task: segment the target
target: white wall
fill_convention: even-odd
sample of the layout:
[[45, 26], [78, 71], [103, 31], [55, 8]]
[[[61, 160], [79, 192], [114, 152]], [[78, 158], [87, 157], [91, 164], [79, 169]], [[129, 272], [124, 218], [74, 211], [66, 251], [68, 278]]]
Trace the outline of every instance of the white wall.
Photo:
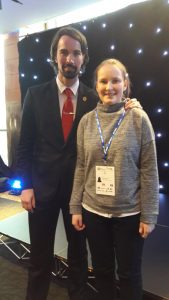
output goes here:
[[0, 154], [6, 164], [8, 164], [7, 144], [7, 133], [6, 114], [6, 110], [5, 91], [5, 75], [4, 56], [4, 35], [0, 35]]

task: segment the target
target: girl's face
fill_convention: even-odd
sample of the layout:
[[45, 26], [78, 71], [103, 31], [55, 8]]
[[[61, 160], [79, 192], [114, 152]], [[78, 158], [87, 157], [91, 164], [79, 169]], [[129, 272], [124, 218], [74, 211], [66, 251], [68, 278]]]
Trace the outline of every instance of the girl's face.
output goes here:
[[96, 89], [96, 90], [102, 103], [105, 104], [111, 105], [116, 103], [121, 102], [123, 94], [127, 87], [127, 82], [128, 81], [123, 78], [122, 72], [118, 66], [111, 64], [108, 63], [104, 65], [98, 70], [97, 76]]

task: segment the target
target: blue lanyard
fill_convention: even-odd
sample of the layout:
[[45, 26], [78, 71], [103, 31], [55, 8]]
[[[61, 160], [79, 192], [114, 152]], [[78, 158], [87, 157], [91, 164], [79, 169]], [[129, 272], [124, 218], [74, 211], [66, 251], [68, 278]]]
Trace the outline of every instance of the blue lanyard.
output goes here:
[[105, 144], [101, 128], [100, 121], [99, 121], [97, 109], [95, 109], [96, 118], [97, 126], [99, 131], [101, 142], [102, 148], [104, 153], [104, 157], [103, 158], [105, 162], [106, 162], [108, 151], [110, 147], [112, 140], [115, 135], [115, 134], [121, 123], [124, 118], [125, 114], [125, 109], [122, 113], [119, 118], [116, 122], [114, 126], [113, 127], [111, 136], [107, 144], [105, 146]]

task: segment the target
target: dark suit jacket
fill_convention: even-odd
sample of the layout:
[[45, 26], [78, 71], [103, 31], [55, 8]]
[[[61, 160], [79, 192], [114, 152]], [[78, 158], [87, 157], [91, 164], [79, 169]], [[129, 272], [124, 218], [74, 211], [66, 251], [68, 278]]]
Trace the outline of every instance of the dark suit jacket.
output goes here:
[[8, 177], [8, 178], [12, 177], [12, 169], [5, 164], [1, 156], [0, 157], [0, 178], [3, 177]]
[[79, 121], [84, 114], [94, 109], [98, 100], [95, 91], [80, 83], [78, 93], [78, 98], [75, 118], [71, 132], [65, 144], [64, 141], [61, 120], [57, 86], [55, 77], [52, 81], [36, 86], [29, 88], [26, 95], [24, 103], [21, 128], [20, 140], [18, 148], [17, 163], [17, 172], [23, 181], [23, 189], [33, 188], [35, 193], [36, 201], [40, 206], [44, 202], [52, 201], [60, 193], [64, 199], [65, 196], [65, 201], [69, 201], [71, 191], [76, 160], [76, 134]]

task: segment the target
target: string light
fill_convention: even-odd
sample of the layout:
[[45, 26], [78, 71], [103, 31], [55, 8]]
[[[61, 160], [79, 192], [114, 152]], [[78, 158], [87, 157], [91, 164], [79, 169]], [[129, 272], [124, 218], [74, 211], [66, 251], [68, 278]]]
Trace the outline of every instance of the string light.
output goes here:
[[163, 56], [167, 56], [168, 55], [168, 51], [166, 50], [164, 51], [163, 52]]
[[133, 26], [133, 23], [129, 23], [129, 27], [130, 29], [133, 28], [134, 24]]
[[106, 26], [106, 23], [103, 23], [102, 26], [102, 28], [106, 28], [107, 24]]
[[140, 47], [137, 51], [138, 54], [142, 54], [143, 53], [143, 49], [141, 48]]
[[163, 111], [163, 109], [161, 108], [157, 108], [157, 113], [162, 113]]
[[162, 134], [163, 133], [160, 132], [156, 133], [156, 137], [159, 138], [163, 137], [162, 136]]
[[150, 82], [152, 81], [147, 81], [146, 83], [146, 87], [150, 87], [152, 83]]
[[111, 45], [110, 48], [111, 50], [115, 50], [115, 45]]
[[159, 27], [156, 29], [156, 32], [157, 34], [161, 32], [162, 29]]

